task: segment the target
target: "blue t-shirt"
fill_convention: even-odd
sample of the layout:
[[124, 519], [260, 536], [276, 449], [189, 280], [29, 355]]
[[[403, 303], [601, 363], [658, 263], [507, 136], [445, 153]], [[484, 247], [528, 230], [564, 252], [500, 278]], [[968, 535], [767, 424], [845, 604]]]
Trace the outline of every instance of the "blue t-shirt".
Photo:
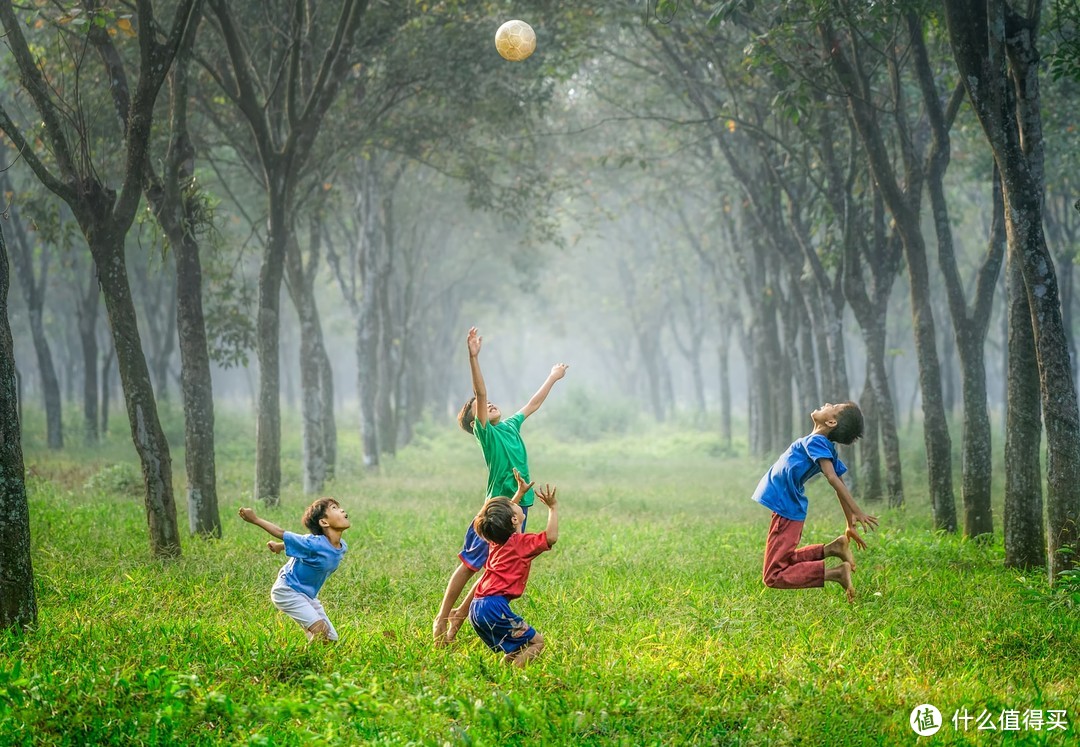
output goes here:
[[285, 531], [283, 537], [286, 554], [290, 559], [281, 570], [279, 575], [291, 589], [315, 599], [322, 586], [331, 573], [337, 569], [343, 556], [347, 549], [347, 545], [344, 540], [340, 540], [341, 547], [334, 547], [324, 535], [301, 535]]
[[794, 441], [761, 479], [753, 495], [753, 499], [785, 518], [795, 521], [804, 521], [807, 513], [808, 501], [804, 491], [804, 486], [808, 479], [820, 473], [819, 459], [831, 459], [837, 475], [843, 475], [848, 470], [838, 457], [835, 444], [822, 434], [812, 434]]
[[[513, 497], [517, 489], [517, 484], [513, 475], [513, 468], [517, 469], [525, 481], [529, 481], [528, 455], [520, 433], [520, 428], [525, 419], [525, 413], [519, 412], [510, 417], [495, 424], [482, 425], [478, 420], [474, 422], [474, 434], [482, 449], [489, 471], [487, 487], [487, 497]], [[534, 501], [534, 492], [531, 487], [519, 504], [524, 508], [531, 506]]]

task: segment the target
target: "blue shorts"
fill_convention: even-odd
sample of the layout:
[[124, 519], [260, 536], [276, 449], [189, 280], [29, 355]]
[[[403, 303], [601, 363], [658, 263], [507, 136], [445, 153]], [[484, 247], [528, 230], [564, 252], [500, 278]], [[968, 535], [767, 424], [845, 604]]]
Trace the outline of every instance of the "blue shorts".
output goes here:
[[492, 596], [474, 599], [469, 609], [469, 621], [478, 635], [493, 651], [512, 654], [530, 642], [538, 632], [512, 611], [506, 596]]
[[[489, 551], [489, 543], [478, 535], [470, 521], [464, 540], [462, 549], [458, 555], [461, 562], [473, 571], [479, 571], [484, 567]], [[527, 519], [529, 507], [522, 507], [525, 517], [522, 527], [523, 532]]]

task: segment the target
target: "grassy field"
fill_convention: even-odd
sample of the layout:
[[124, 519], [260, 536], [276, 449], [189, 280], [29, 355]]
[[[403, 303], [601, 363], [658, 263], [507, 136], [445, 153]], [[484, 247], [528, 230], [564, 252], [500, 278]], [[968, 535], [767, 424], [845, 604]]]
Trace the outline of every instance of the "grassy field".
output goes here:
[[[922, 476], [905, 475], [910, 505], [900, 512], [867, 505], [882, 521], [858, 559], [856, 604], [848, 605], [839, 587], [795, 592], [768, 590], [759, 579], [769, 513], [748, 499], [766, 463], [723, 454], [714, 435], [674, 429], [598, 442], [566, 442], [542, 418], [527, 435], [534, 478], [559, 485], [561, 540], [535, 562], [526, 595], [514, 608], [544, 634], [549, 648], [526, 670], [505, 668], [466, 626], [457, 645], [441, 650], [429, 645], [430, 626], [467, 523], [482, 501], [484, 470], [480, 450], [455, 428], [426, 426], [415, 443], [373, 475], [361, 474], [356, 435], [343, 429], [339, 479], [326, 490], [350, 510], [349, 553], [320, 595], [342, 638], [335, 647], [306, 646], [300, 628], [270, 605], [269, 590], [282, 559], [265, 551], [266, 534], [235, 515], [251, 496], [253, 429], [244, 418], [219, 416], [219, 494], [226, 533], [221, 541], [184, 540], [183, 558], [169, 563], [150, 560], [141, 496], [129, 487], [135, 455], [118, 419], [109, 444], [49, 454], [31, 429], [26, 439], [39, 627], [28, 635], [0, 637], [0, 744], [250, 744], [254, 745], [451, 744], [489, 745], [578, 744], [860, 745], [865, 744], [1075, 744], [1080, 710], [1080, 610], [1056, 603], [1039, 571], [1025, 577], [1003, 567], [1000, 539], [988, 547], [933, 533]], [[289, 529], [300, 531], [299, 441], [291, 424], [286, 430], [283, 506], [260, 513]], [[828, 541], [842, 529], [842, 514], [826, 483], [813, 483], [806, 541]], [[908, 721], [914, 706], [936, 704], [946, 722], [936, 736], [917, 738]], [[1001, 731], [1010, 711], [1044, 714], [1044, 727]], [[994, 732], [950, 720], [965, 709], [970, 716], [993, 715]], [[183, 458], [174, 451], [178, 501], [183, 502]], [[541, 529], [547, 512], [538, 502], [529, 529]], [[1065, 711], [1066, 730], [1049, 728], [1053, 711]], [[183, 443], [174, 425], [169, 440]]]

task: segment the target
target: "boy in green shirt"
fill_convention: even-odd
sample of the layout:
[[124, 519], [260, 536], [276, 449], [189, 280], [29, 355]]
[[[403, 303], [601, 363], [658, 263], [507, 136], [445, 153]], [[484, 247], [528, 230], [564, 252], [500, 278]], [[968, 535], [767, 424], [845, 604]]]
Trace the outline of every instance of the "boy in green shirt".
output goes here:
[[[556, 381], [564, 377], [568, 365], [560, 363], [554, 365], [544, 383], [520, 411], [504, 421], [498, 407], [488, 401], [485, 385], [479, 362], [482, 339], [473, 326], [469, 331], [467, 341], [474, 395], [463, 407], [459, 415], [459, 425], [467, 432], [474, 435], [481, 447], [489, 471], [486, 498], [514, 496], [518, 486], [514, 471], [528, 484], [529, 478], [527, 452], [520, 434], [521, 424], [542, 405]], [[458, 629], [467, 617], [471, 594], [458, 609], [451, 609], [470, 578], [485, 565], [489, 543], [478, 536], [470, 522], [459, 557], [460, 563], [450, 578], [438, 613], [433, 624], [433, 637], [436, 644], [444, 644], [453, 640]], [[528, 509], [535, 501], [531, 487], [519, 501], [527, 519]]]

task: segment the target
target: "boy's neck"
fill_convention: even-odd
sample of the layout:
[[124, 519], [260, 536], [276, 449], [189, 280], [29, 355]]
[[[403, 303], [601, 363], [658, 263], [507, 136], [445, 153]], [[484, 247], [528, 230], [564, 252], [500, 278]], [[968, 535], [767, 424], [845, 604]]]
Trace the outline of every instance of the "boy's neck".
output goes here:
[[329, 529], [325, 529], [323, 534], [327, 538], [331, 545], [339, 549], [341, 545], [341, 537], [343, 532], [341, 530]]
[[810, 435], [822, 435], [828, 437], [831, 432], [832, 432], [833, 428], [823, 424], [816, 424]]

